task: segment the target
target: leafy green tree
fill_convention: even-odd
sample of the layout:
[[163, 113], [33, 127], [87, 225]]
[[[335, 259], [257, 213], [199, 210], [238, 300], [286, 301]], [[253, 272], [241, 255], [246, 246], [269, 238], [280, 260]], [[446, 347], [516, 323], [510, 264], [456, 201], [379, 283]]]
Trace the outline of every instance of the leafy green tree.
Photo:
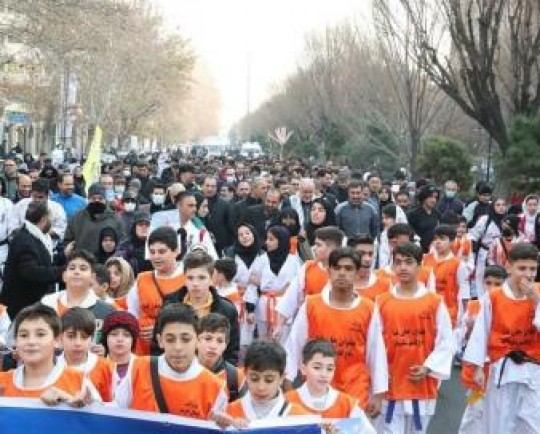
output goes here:
[[531, 191], [540, 189], [540, 110], [536, 116], [529, 117], [523, 116], [519, 116], [515, 118], [511, 126], [510, 133], [510, 146], [504, 159], [499, 159], [498, 164], [501, 175], [510, 182], [511, 186], [520, 190], [526, 190]]
[[471, 156], [466, 147], [463, 143], [454, 139], [443, 136], [434, 136], [425, 140], [423, 144], [423, 148], [418, 158], [418, 174], [434, 181], [438, 184], [442, 184], [449, 179], [453, 179], [459, 184], [462, 191], [467, 190], [472, 182], [471, 168], [472, 164]]

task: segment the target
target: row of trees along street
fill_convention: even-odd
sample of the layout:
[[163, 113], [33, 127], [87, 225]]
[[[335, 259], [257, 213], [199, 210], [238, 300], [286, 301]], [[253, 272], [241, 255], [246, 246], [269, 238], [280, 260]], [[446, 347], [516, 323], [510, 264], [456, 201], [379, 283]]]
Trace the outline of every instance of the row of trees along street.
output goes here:
[[[19, 98], [30, 102], [32, 120], [41, 122], [43, 133], [37, 150], [47, 150], [54, 139], [58, 142], [66, 137], [53, 137], [56, 125], [68, 118], [74, 127], [72, 145], [85, 147], [87, 140], [82, 139], [96, 124], [101, 126], [109, 143], [115, 139], [121, 144], [125, 144], [130, 135], [153, 138], [171, 143], [211, 133], [218, 127], [218, 112], [219, 100], [211, 79], [204, 66], [197, 59], [187, 40], [180, 34], [166, 30], [163, 19], [148, 0], [6, 0], [5, 11], [2, 15], [1, 31], [5, 39], [19, 48], [15, 50], [3, 48], [0, 62], [3, 66], [16, 63], [28, 68], [32, 77], [31, 86], [13, 86], [5, 76], [1, 94], [4, 102]], [[75, 82], [76, 96], [71, 95]], [[74, 143], [77, 138], [85, 143]]]
[[[474, 156], [471, 164], [486, 165], [488, 143], [493, 142], [494, 165], [499, 177], [522, 183], [526, 158], [518, 164], [504, 164], [523, 144], [512, 130], [526, 126], [524, 119], [533, 119], [540, 107], [540, 2], [536, 0], [373, 0], [373, 23], [350, 21], [327, 28], [325, 32], [309, 35], [306, 40], [304, 55], [296, 70], [277, 86], [271, 98], [257, 110], [244, 118], [237, 127], [241, 135], [267, 143], [267, 132], [281, 125], [295, 131], [285, 151], [306, 156], [313, 155], [355, 165], [367, 170], [376, 167], [387, 175], [402, 165], [408, 167], [415, 176], [421, 173], [419, 163], [425, 168], [426, 157], [420, 158], [427, 138], [438, 135], [436, 140], [444, 149], [446, 137], [450, 137], [451, 148], [456, 150], [458, 160], [465, 154]], [[436, 160], [430, 161], [434, 174], [438, 172]], [[540, 143], [532, 145], [540, 155]]]

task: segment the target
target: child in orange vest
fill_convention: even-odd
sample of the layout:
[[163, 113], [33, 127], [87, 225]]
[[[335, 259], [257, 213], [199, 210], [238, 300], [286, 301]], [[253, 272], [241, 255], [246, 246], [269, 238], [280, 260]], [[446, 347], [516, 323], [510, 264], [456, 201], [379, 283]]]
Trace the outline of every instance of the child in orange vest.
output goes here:
[[286, 377], [291, 383], [295, 379], [302, 363], [302, 350], [308, 340], [316, 338], [328, 340], [333, 343], [337, 353], [336, 364], [336, 372], [332, 383], [335, 388], [358, 399], [361, 407], [371, 416], [378, 414], [382, 397], [388, 386], [386, 355], [383, 339], [380, 329], [380, 319], [372, 301], [358, 294], [354, 287], [362, 260], [351, 247], [344, 247], [333, 250], [329, 257], [330, 283], [320, 294], [307, 297], [294, 321], [289, 338], [286, 343], [287, 355]]
[[355, 249], [361, 259], [361, 266], [359, 270], [355, 287], [359, 294], [374, 301], [378, 295], [382, 294], [389, 291], [391, 284], [391, 279], [384, 277], [377, 277], [376, 273], [372, 271], [372, 265], [375, 249], [373, 240], [368, 234], [362, 234], [347, 239], [347, 245]]
[[83, 372], [96, 388], [104, 402], [111, 402], [111, 373], [109, 363], [103, 358], [91, 352], [90, 350], [96, 329], [95, 322], [95, 318], [89, 310], [80, 307], [76, 307], [68, 310], [61, 318], [62, 327], [61, 340], [63, 351], [62, 355], [59, 356], [59, 360], [68, 366]]
[[[491, 434], [523, 432], [535, 432], [540, 425], [540, 312], [539, 305], [540, 299], [539, 288], [534, 282], [537, 269], [538, 250], [533, 244], [521, 243], [513, 246], [509, 252], [507, 268], [509, 277], [503, 285], [485, 293], [481, 300], [480, 312], [474, 326], [463, 358], [464, 362], [475, 365], [475, 382], [481, 387], [485, 387], [483, 425], [487, 433]], [[485, 361], [489, 359], [489, 374], [487, 379], [484, 372]]]
[[175, 292], [185, 284], [185, 278], [182, 265], [177, 265], [177, 257], [179, 253], [178, 237], [175, 231], [169, 227], [160, 227], [151, 232], [147, 243], [151, 262], [154, 270], [145, 272], [139, 274], [133, 287], [128, 294], [127, 299], [128, 311], [139, 320], [140, 333], [136, 349], [136, 355], [149, 355], [151, 351], [151, 344], [155, 322], [166, 296]]
[[356, 399], [347, 394], [334, 389], [331, 384], [335, 371], [335, 365], [336, 353], [331, 343], [325, 340], [314, 339], [308, 342], [303, 349], [303, 360], [301, 370], [305, 383], [297, 389], [289, 391], [284, 395], [288, 402], [297, 404], [309, 413], [320, 415], [326, 421], [330, 422], [336, 419], [354, 418], [359, 420], [361, 432], [365, 434], [375, 434], [375, 430], [363, 411], [359, 407]]
[[[482, 434], [484, 428], [482, 418], [483, 420], [484, 402], [483, 397], [485, 392], [484, 388], [475, 383], [475, 366], [469, 363], [463, 362], [461, 372], [461, 382], [468, 390], [467, 408], [465, 408], [460, 427], [460, 434]], [[456, 339], [458, 347], [465, 348], [480, 310], [480, 303], [478, 299], [471, 299], [467, 304], [467, 309], [460, 322], [460, 326], [456, 330]], [[483, 284], [486, 291], [502, 286], [504, 282], [508, 277], [505, 269], [499, 266], [488, 266], [485, 271]], [[486, 363], [484, 371], [486, 377], [489, 373], [489, 364]]]
[[156, 323], [156, 335], [159, 346], [164, 352], [161, 356], [141, 357], [136, 359], [125, 393], [126, 400], [117, 403], [119, 407], [127, 406], [132, 409], [154, 412], [168, 413], [185, 417], [204, 420], [212, 419], [221, 413], [227, 402], [227, 395], [224, 382], [201, 365], [196, 358], [198, 319], [194, 310], [185, 304], [173, 303], [167, 305], [161, 310]]
[[344, 237], [343, 232], [336, 227], [329, 226], [316, 229], [314, 233], [315, 241], [314, 240], [313, 252], [315, 259], [306, 261], [301, 267], [297, 276], [282, 298], [278, 302], [276, 309], [278, 313], [278, 324], [273, 337], [277, 337], [281, 335], [281, 328], [287, 321], [291, 321], [297, 313], [306, 296], [320, 294], [320, 293], [329, 280], [328, 267], [328, 259], [331, 252], [342, 245]]
[[59, 317], [53, 309], [40, 303], [36, 303], [23, 309], [15, 318], [14, 329], [15, 343], [17, 350], [17, 354], [21, 363], [16, 369], [6, 372], [0, 372], [0, 396], [13, 397], [39, 398], [48, 405], [56, 405], [65, 402], [74, 407], [80, 407], [94, 400], [99, 400], [99, 394], [81, 372], [67, 366], [55, 360], [55, 350], [60, 344], [60, 332], [61, 326]]
[[111, 374], [111, 394], [113, 399], [122, 407], [127, 407], [126, 400], [130, 399], [125, 394], [136, 358], [134, 354], [136, 344], [139, 333], [139, 327], [137, 319], [129, 313], [125, 311], [120, 310], [112, 313], [107, 316], [103, 324], [101, 337], [109, 363]]
[[441, 296], [427, 290], [425, 286], [419, 282], [417, 277], [422, 259], [422, 248], [412, 243], [406, 243], [395, 248], [393, 252], [393, 268], [399, 281], [389, 292], [378, 297], [376, 303], [380, 313], [383, 333], [388, 359], [390, 383], [383, 405], [383, 411], [377, 422], [377, 432], [409, 434], [426, 432], [430, 420], [435, 411], [440, 381], [450, 378], [453, 357], [455, 348], [450, 317]]
[[[415, 235], [414, 231], [410, 225], [403, 223], [396, 223], [387, 230], [388, 242], [391, 253], [396, 247], [408, 242], [412, 242]], [[426, 286], [430, 290], [435, 290], [435, 276], [430, 268], [422, 266], [419, 271], [418, 276], [418, 280]], [[393, 270], [391, 264], [383, 268], [380, 268], [375, 272], [378, 278], [389, 280], [394, 284], [397, 283], [398, 279]]]
[[219, 378], [226, 383], [229, 399], [229, 401], [234, 401], [242, 394], [245, 378], [243, 371], [224, 359], [223, 354], [226, 349], [230, 339], [230, 325], [228, 319], [224, 316], [218, 313], [210, 313], [200, 319], [197, 349], [197, 355], [200, 364], [215, 374]]
[[436, 287], [436, 291], [443, 299], [450, 314], [453, 327], [455, 327], [459, 318], [462, 316], [466, 303], [470, 298], [470, 290], [469, 273], [465, 265], [461, 260], [452, 253], [452, 244], [456, 237], [456, 230], [448, 225], [440, 225], [434, 229], [433, 253], [425, 254], [423, 262], [424, 266], [432, 269], [435, 276]]
[[297, 416], [310, 414], [298, 405], [290, 402], [285, 398], [280, 388], [284, 380], [284, 373], [287, 355], [284, 350], [278, 343], [271, 341], [256, 341], [248, 347], [245, 359], [246, 382], [248, 391], [245, 396], [227, 406], [226, 412], [231, 418], [231, 424], [238, 429], [248, 427], [250, 422], [268, 418]]

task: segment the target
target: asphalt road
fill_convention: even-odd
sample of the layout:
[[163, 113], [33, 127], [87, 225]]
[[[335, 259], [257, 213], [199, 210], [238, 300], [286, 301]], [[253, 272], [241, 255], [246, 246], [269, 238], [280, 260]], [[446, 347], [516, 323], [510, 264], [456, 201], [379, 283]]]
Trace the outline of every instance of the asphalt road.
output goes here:
[[453, 368], [452, 376], [451, 380], [443, 382], [439, 395], [436, 411], [427, 430], [428, 434], [456, 434], [459, 428], [461, 419], [466, 403], [466, 399], [465, 390], [460, 382], [460, 368]]

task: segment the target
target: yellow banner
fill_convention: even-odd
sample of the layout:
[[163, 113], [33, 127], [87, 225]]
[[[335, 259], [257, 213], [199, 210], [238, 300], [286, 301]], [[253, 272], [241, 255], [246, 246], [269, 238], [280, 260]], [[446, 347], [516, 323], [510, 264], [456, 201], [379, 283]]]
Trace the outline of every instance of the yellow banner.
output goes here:
[[84, 164], [82, 173], [84, 177], [86, 184], [86, 193], [88, 189], [93, 183], [98, 182], [101, 171], [101, 163], [102, 141], [102, 131], [100, 127], [96, 126], [93, 139], [87, 157], [85, 164]]

